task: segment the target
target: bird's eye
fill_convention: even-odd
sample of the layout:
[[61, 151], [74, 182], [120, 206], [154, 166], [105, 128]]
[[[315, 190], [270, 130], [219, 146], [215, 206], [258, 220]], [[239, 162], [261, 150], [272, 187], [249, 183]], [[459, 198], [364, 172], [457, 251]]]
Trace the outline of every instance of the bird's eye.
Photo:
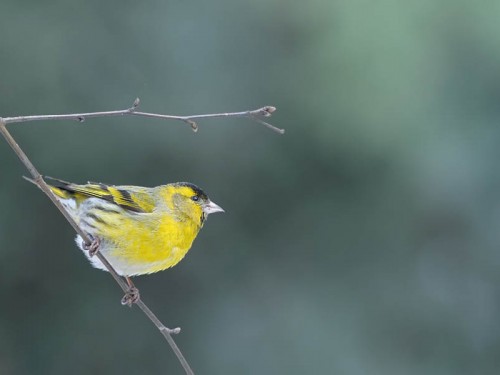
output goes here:
[[196, 202], [197, 201], [199, 201], [199, 196], [195, 195], [196, 196], [191, 197], [192, 200]]

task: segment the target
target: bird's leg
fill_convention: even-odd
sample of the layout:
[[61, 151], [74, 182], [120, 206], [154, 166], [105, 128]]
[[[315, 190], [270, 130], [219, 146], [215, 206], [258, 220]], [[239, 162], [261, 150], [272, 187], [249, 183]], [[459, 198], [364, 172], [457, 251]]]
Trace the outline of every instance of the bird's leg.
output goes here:
[[140, 296], [139, 289], [135, 287], [135, 286], [130, 278], [126, 276], [125, 278], [129, 287], [128, 291], [126, 293], [122, 299], [121, 302], [122, 305], [127, 305], [130, 307], [140, 299]]
[[83, 248], [89, 252], [89, 256], [92, 257], [98, 252], [100, 245], [100, 241], [99, 237], [94, 237], [89, 234], [90, 240], [91, 238], [91, 243], [89, 244], [83, 242]]

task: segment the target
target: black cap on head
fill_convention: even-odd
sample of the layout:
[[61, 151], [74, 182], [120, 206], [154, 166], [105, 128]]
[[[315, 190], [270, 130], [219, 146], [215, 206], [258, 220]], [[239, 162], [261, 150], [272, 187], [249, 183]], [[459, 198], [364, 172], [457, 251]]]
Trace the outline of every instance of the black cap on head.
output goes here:
[[179, 186], [183, 186], [191, 188], [197, 196], [203, 200], [208, 200], [208, 196], [206, 195], [204, 191], [195, 185], [191, 183], [187, 182], [180, 182], [176, 184]]

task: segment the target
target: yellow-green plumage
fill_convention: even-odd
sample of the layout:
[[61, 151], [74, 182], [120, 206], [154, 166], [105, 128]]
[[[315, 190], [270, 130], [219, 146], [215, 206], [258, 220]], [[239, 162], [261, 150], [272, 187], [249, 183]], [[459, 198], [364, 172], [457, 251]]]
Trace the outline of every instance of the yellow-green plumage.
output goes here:
[[[121, 276], [132, 276], [157, 272], [176, 265], [186, 255], [209, 213], [224, 211], [209, 199], [201, 189], [190, 183], [176, 183], [150, 188], [134, 186], [114, 186], [97, 183], [78, 185], [54, 179], [51, 189], [82, 229], [93, 237], [99, 239], [100, 243], [99, 249]], [[95, 257], [88, 258], [95, 267], [106, 270], [104, 265]], [[82, 240], [78, 235], [77, 244], [83, 249]]]

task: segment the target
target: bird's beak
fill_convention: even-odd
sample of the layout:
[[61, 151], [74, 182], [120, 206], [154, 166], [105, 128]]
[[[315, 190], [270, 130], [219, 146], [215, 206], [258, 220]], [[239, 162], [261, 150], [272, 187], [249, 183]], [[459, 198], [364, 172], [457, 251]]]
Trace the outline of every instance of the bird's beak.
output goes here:
[[205, 205], [204, 204], [203, 210], [207, 215], [212, 213], [219, 212], [226, 212], [220, 206], [211, 201], [207, 201], [209, 202]]

